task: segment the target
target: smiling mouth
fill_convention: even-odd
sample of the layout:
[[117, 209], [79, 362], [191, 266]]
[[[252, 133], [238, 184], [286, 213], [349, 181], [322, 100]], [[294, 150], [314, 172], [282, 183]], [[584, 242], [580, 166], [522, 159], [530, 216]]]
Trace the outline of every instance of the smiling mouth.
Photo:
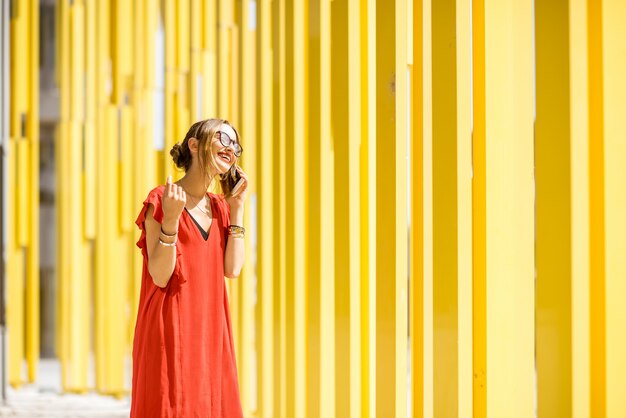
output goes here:
[[218, 153], [218, 156], [225, 161], [225, 162], [230, 163], [230, 156], [228, 154], [224, 153]]

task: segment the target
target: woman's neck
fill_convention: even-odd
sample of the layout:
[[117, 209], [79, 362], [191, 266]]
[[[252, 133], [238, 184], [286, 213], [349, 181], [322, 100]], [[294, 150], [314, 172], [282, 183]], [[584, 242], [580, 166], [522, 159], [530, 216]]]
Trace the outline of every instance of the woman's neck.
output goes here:
[[177, 183], [178, 185], [183, 187], [187, 194], [191, 195], [194, 198], [200, 198], [205, 195], [212, 181], [213, 177], [206, 174], [192, 165], [186, 173]]

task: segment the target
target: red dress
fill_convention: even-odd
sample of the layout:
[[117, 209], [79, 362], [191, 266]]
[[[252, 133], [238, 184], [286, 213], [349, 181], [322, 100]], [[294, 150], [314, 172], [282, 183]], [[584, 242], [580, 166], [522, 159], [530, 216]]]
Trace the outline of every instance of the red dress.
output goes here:
[[229, 307], [225, 285], [223, 266], [229, 219], [229, 206], [222, 196], [209, 193], [213, 217], [206, 241], [191, 215], [186, 210], [180, 215], [175, 267], [167, 286], [163, 289], [155, 285], [149, 273], [144, 221], [149, 202], [154, 206], [153, 218], [161, 224], [163, 216], [161, 201], [165, 186], [159, 186], [150, 192], [136, 221], [142, 235], [137, 244], [143, 255], [142, 283], [134, 338], [131, 417], [152, 418], [164, 417], [173, 418], [238, 418], [243, 416], [241, 408]]

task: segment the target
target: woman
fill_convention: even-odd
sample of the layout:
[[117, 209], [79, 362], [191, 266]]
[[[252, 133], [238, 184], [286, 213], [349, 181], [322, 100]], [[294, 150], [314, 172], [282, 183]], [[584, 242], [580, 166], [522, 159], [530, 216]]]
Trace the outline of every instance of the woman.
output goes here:
[[[235, 278], [240, 274], [244, 259], [243, 207], [248, 183], [246, 174], [235, 164], [242, 151], [236, 130], [225, 120], [209, 119], [192, 124], [183, 142], [174, 146], [170, 153], [177, 166], [185, 170], [185, 175], [174, 184], [168, 176], [167, 183], [150, 191], [136, 222], [142, 233], [137, 245], [141, 248], [143, 257], [142, 283], [134, 341], [131, 417], [186, 417], [236, 418], [242, 416], [228, 302], [223, 276]], [[208, 188], [215, 176], [220, 179], [223, 195], [208, 193]]]

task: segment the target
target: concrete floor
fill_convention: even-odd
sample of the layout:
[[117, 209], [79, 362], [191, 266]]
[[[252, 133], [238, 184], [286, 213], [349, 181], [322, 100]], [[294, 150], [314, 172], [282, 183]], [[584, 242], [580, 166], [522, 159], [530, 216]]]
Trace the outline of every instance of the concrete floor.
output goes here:
[[99, 395], [95, 393], [89, 393], [84, 395], [66, 394], [61, 394], [60, 386], [60, 366], [56, 360], [42, 360], [39, 365], [38, 384], [25, 386], [17, 390], [7, 387], [7, 400], [4, 404], [0, 404], [0, 417], [47, 418], [85, 418], [89, 417], [110, 418], [129, 417], [130, 401], [129, 397], [119, 400], [112, 397]]

